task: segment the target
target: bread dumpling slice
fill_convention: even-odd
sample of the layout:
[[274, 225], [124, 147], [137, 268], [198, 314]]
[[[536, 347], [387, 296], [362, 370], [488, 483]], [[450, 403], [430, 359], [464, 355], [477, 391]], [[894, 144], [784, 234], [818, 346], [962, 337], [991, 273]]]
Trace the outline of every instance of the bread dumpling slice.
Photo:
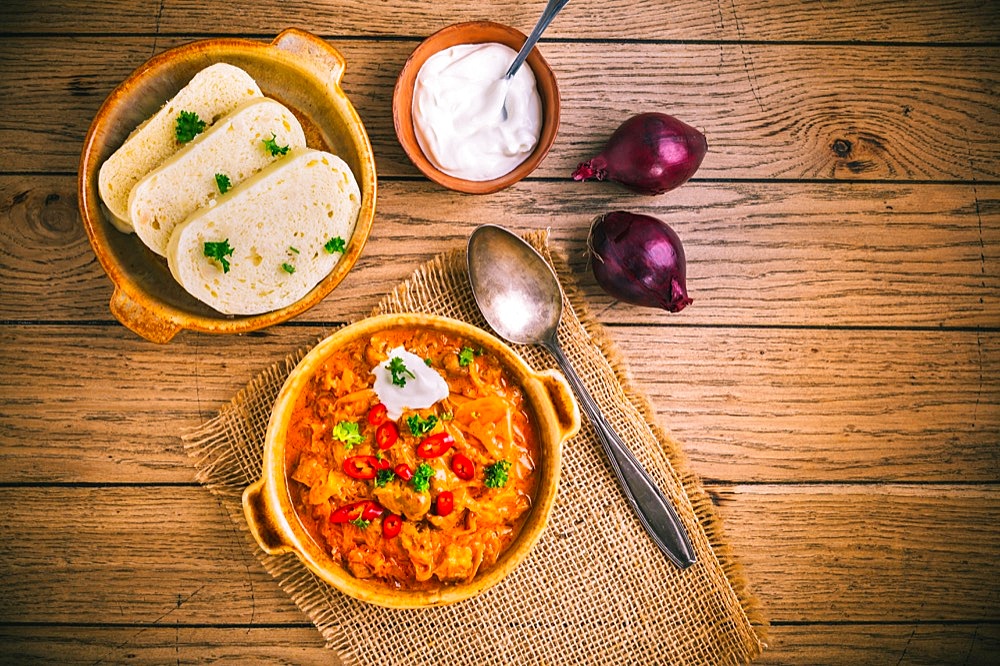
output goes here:
[[132, 230], [128, 209], [130, 192], [137, 182], [179, 149], [182, 145], [176, 135], [177, 120], [182, 110], [194, 114], [208, 126], [249, 98], [263, 96], [260, 88], [250, 75], [240, 68], [224, 63], [217, 63], [198, 72], [187, 85], [183, 88], [156, 113], [139, 126], [101, 166], [98, 178], [99, 194], [117, 229], [127, 232]]
[[361, 204], [361, 193], [353, 172], [342, 159], [324, 151], [300, 148], [259, 172], [219, 199], [217, 205], [198, 210], [174, 229], [167, 250], [167, 262], [173, 276], [191, 295], [223, 314], [250, 315], [276, 310], [298, 301], [333, 270], [354, 232]]
[[137, 235], [155, 253], [165, 256], [171, 233], [176, 225], [220, 195], [223, 189], [233, 188], [284, 154], [289, 149], [306, 148], [306, 140], [301, 126], [293, 114], [279, 102], [263, 97], [251, 99], [223, 118], [144, 177], [133, 187], [129, 201], [129, 217]]

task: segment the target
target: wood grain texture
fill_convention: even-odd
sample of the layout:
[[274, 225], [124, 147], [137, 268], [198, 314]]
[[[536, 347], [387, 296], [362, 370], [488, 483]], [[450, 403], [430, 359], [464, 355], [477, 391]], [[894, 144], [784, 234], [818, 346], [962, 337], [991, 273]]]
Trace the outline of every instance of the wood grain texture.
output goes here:
[[[869, 45], [846, 49], [830, 45], [588, 43], [546, 43], [543, 52], [559, 79], [562, 101], [559, 137], [534, 177], [567, 178], [578, 163], [596, 154], [619, 123], [635, 113], [655, 110], [670, 113], [703, 130], [710, 150], [697, 174], [699, 178], [863, 180], [997, 180], [1000, 176], [1000, 102], [988, 91], [1000, 88], [1000, 47], [916, 47], [888, 50]], [[8, 92], [0, 101], [0, 117], [5, 117], [8, 149], [3, 170], [16, 172], [75, 171], [85, 133], [102, 100], [127, 74], [156, 52], [189, 40], [175, 37], [82, 37], [58, 40], [14, 37], [0, 43], [0, 83]], [[396, 141], [391, 118], [391, 95], [397, 73], [416, 44], [407, 40], [330, 40], [346, 57], [347, 69], [343, 84], [370, 133], [381, 177], [418, 175]]]
[[[356, 268], [329, 298], [298, 318], [302, 322], [341, 321], [364, 314], [418, 266], [441, 252], [462, 248], [475, 225], [486, 220], [520, 231], [549, 228], [554, 246], [566, 256], [590, 309], [604, 322], [699, 325], [996, 327], [1000, 322], [1000, 186], [779, 183], [690, 183], [662, 199], [623, 194], [607, 183], [526, 182], [490, 197], [471, 197], [444, 190], [425, 181], [382, 181], [373, 232]], [[21, 176], [0, 176], [0, 320], [33, 321], [110, 320], [111, 285], [94, 257], [76, 209], [75, 179], [68, 176]], [[617, 208], [654, 215], [670, 224], [683, 239], [688, 262], [688, 288], [696, 303], [678, 315], [616, 302], [595, 283], [586, 260], [586, 240], [593, 216]]]
[[[1000, 550], [1000, 489], [956, 486], [858, 485], [805, 486], [709, 486], [731, 541], [771, 622], [876, 622], [891, 618], [899, 622], [947, 621], [1000, 622], [1000, 581], [993, 575]], [[89, 488], [37, 487], [0, 488], [0, 516], [6, 528], [0, 548], [5, 593], [0, 599], [0, 623], [120, 622], [129, 624], [236, 625], [301, 623], [303, 617], [258, 563], [214, 497], [198, 486]]]
[[[319, 633], [310, 626], [278, 626], [192, 627], [181, 625], [170, 626], [166, 621], [155, 625], [46, 627], [24, 626], [0, 627], [0, 643], [6, 647], [6, 658], [14, 663], [59, 664], [165, 663], [177, 660], [181, 655], [205, 663], [244, 663], [293, 664], [297, 666], [335, 666], [339, 663], [331, 652], [323, 647]], [[771, 626], [768, 630], [769, 647], [755, 663], [761, 666], [792, 665], [809, 666], [882, 666], [888, 663], [903, 666], [993, 666], [993, 658], [1000, 649], [1000, 629], [997, 624], [978, 623], [974, 625], [873, 624]]]
[[[954, 0], [930, 3], [845, 1], [802, 4], [793, 0], [718, 0], [714, 3], [683, 0], [667, 4], [653, 0], [611, 4], [598, 0], [577, 0], [566, 7], [546, 32], [546, 39], [621, 39], [704, 40], [909, 41], [975, 42], [1000, 40], [1000, 26], [990, 1]], [[76, 0], [55, 4], [13, 0], [0, 9], [0, 18], [9, 32], [52, 33], [163, 32], [247, 34], [273, 33], [293, 25], [307, 25], [319, 34], [343, 36], [407, 35], [421, 38], [451, 23], [485, 19], [505, 22], [527, 33], [544, 8], [544, 1], [498, 0], [468, 4], [429, 3], [424, 0], [405, 0], [388, 3], [382, 12], [373, 14], [366, 0], [343, 0], [319, 3], [296, 0], [281, 3], [280, 11], [254, 0], [231, 0], [226, 3], [226, 20], [220, 22], [212, 4], [193, 0], [168, 0], [137, 7], [126, 0], [103, 2], [100, 14], [92, 12], [88, 3]]]
[[[696, 473], [708, 479], [731, 481], [871, 481], [997, 482], [1000, 478], [1000, 335], [969, 332], [931, 332], [647, 327], [615, 327], [609, 330], [640, 390], [648, 394], [661, 423], [673, 432]], [[0, 366], [7, 376], [0, 393], [5, 408], [0, 417], [0, 482], [183, 483], [193, 480], [193, 469], [181, 445], [180, 434], [203, 423], [259, 372], [294, 349], [309, 345], [325, 332], [321, 327], [280, 326], [260, 335], [212, 338], [186, 333], [165, 348], [144, 341], [116, 326], [0, 326]]]

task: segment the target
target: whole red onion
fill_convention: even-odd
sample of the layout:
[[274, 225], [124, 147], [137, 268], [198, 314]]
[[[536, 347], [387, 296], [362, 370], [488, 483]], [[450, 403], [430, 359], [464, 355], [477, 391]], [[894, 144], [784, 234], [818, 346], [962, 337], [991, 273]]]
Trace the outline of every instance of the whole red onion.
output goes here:
[[579, 181], [592, 178], [616, 181], [628, 188], [644, 194], [661, 194], [680, 186], [692, 177], [699, 167], [707, 151], [706, 137], [696, 129], [673, 117], [662, 113], [644, 113], [629, 118], [614, 132], [600, 154], [579, 165], [572, 176]]
[[623, 211], [615, 211], [596, 218], [592, 226], [588, 242], [593, 273], [597, 281], [609, 294], [622, 301], [642, 306], [662, 308], [670, 312], [679, 312], [692, 302], [686, 291], [686, 264], [684, 251], [680, 238], [667, 224], [655, 217]]

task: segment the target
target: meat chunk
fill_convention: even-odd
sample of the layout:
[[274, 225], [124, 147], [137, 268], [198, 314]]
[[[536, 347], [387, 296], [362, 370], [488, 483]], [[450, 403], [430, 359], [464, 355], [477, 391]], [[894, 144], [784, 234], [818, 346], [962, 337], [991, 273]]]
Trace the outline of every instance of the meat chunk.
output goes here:
[[403, 516], [412, 521], [419, 521], [428, 513], [431, 507], [431, 499], [428, 493], [419, 493], [409, 486], [399, 483], [393, 483], [381, 488], [376, 488], [373, 492], [377, 501], [386, 509], [391, 512]]

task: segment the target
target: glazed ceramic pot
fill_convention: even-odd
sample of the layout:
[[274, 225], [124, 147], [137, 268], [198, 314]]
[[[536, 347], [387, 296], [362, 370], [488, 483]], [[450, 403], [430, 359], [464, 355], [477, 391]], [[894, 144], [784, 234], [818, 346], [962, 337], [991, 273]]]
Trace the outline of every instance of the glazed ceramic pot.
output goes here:
[[[294, 552], [311, 571], [344, 594], [377, 605], [396, 608], [430, 607], [457, 602], [474, 596], [497, 584], [523, 560], [540, 537], [553, 506], [559, 478], [562, 444], [578, 431], [581, 422], [578, 407], [564, 377], [555, 370], [535, 372], [506, 344], [481, 329], [453, 319], [419, 314], [375, 316], [341, 329], [314, 347], [290, 374], [278, 395], [270, 417], [264, 445], [262, 476], [243, 493], [244, 512], [251, 531], [262, 549], [269, 554]], [[521, 389], [537, 430], [538, 456], [535, 491], [530, 509], [518, 534], [492, 567], [479, 572], [469, 583], [442, 583], [435, 589], [394, 590], [376, 580], [356, 578], [312, 537], [297, 514], [289, 487], [285, 445], [286, 434], [297, 399], [330, 354], [352, 342], [369, 339], [373, 334], [396, 328], [428, 329], [462, 337], [498, 359]]]
[[[376, 177], [374, 157], [364, 125], [340, 86], [347, 65], [341, 54], [315, 35], [290, 28], [270, 43], [244, 39], [207, 39], [186, 44], [157, 55], [136, 70], [111, 93], [100, 108], [86, 136], [78, 174], [79, 203], [82, 220], [98, 260], [115, 286], [109, 309], [121, 323], [149, 341], [167, 342], [183, 329], [213, 333], [242, 333], [260, 329], [292, 318], [323, 300], [344, 278], [360, 256], [370, 231], [376, 203]], [[352, 168], [361, 190], [362, 203], [354, 234], [336, 267], [302, 299], [281, 309], [259, 315], [231, 316], [219, 313], [188, 294], [172, 277], [165, 260], [149, 250], [135, 234], [120, 233], [111, 225], [100, 201], [97, 175], [102, 164], [140, 123], [152, 115], [199, 71], [221, 61], [244, 69], [258, 84], [264, 94], [282, 103], [296, 115], [304, 130], [308, 146], [337, 154]]]
[[447, 188], [460, 192], [474, 194], [485, 194], [499, 191], [521, 180], [535, 170], [550, 150], [556, 138], [560, 116], [560, 100], [556, 77], [536, 46], [527, 57], [525, 64], [532, 69], [542, 104], [542, 125], [538, 143], [525, 161], [504, 176], [487, 181], [473, 181], [456, 177], [439, 170], [423, 153], [417, 140], [413, 124], [412, 109], [415, 82], [418, 72], [429, 57], [445, 49], [462, 44], [501, 43], [517, 52], [526, 40], [526, 35], [511, 27], [486, 20], [451, 25], [435, 33], [422, 42], [412, 53], [398, 76], [393, 96], [393, 116], [395, 131], [400, 144], [413, 164], [431, 180]]

